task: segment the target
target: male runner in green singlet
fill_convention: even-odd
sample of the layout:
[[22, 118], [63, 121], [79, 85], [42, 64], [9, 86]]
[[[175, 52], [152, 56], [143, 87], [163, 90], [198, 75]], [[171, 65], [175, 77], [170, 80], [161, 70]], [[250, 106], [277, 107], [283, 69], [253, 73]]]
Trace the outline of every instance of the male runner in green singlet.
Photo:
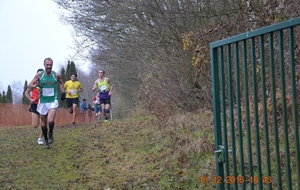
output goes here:
[[[58, 106], [58, 97], [57, 99], [58, 94], [57, 90], [58, 84], [62, 93], [62, 100], [66, 99], [65, 98], [65, 93], [64, 84], [62, 80], [60, 75], [54, 71], [52, 71], [53, 61], [51, 58], [46, 58], [44, 61], [44, 65], [45, 69], [43, 71], [39, 71], [34, 77], [27, 87], [32, 88], [36, 88], [36, 82], [38, 82], [40, 90], [40, 95], [38, 104], [37, 109], [41, 116], [42, 128], [43, 133], [45, 142], [44, 143], [44, 147], [48, 149], [50, 148], [49, 144], [53, 143], [53, 137], [54, 121]], [[47, 121], [49, 125], [49, 138], [48, 134]]]

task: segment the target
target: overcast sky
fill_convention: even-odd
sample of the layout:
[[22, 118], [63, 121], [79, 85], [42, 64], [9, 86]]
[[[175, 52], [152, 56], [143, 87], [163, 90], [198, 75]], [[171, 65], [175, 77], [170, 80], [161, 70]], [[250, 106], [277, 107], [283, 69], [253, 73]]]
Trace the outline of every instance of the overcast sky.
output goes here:
[[70, 58], [75, 55], [74, 45], [72, 36], [71, 27], [65, 25], [59, 20], [58, 9], [55, 3], [50, 0], [0, 0], [0, 72], [0, 91], [7, 91], [7, 86], [19, 81], [24, 84], [25, 80], [31, 81], [38, 68], [43, 68], [43, 60], [47, 57], [51, 57], [54, 61], [54, 66], [53, 70], [58, 70], [59, 65], [65, 65]]

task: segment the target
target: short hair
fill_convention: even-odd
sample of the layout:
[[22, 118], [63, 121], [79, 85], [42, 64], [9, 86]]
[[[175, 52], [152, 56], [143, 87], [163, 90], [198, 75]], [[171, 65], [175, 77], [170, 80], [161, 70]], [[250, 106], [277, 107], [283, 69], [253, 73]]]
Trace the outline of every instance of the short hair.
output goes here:
[[86, 99], [83, 99], [83, 101], [86, 101]]
[[74, 75], [77, 77], [77, 73], [71, 73], [70, 78], [73, 74]]
[[44, 70], [40, 68], [40, 69], [37, 70], [37, 73], [41, 71], [42, 71]]
[[53, 60], [52, 59], [48, 57], [49, 58], [45, 58], [44, 61], [44, 65], [46, 61], [51, 61], [53, 64]]
[[99, 69], [99, 71], [103, 71], [103, 74], [105, 74], [105, 70], [103, 69]]

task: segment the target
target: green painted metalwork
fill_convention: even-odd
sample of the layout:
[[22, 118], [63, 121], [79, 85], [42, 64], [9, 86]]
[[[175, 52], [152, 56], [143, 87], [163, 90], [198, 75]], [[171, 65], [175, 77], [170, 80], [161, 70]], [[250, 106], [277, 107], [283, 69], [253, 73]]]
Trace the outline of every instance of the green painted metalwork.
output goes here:
[[[292, 108], [293, 114], [293, 121], [294, 135], [295, 141], [294, 141], [296, 149], [296, 159], [299, 161], [300, 161], [300, 154], [299, 135], [299, 131], [298, 112], [297, 99], [297, 95], [296, 91], [297, 91], [295, 79], [296, 78], [295, 69], [295, 61], [296, 60], [292, 59], [290, 61], [291, 72], [292, 90], [292, 100], [293, 110]], [[289, 28], [289, 40], [290, 38], [289, 44], [290, 57], [295, 57], [294, 47], [294, 32], [293, 28]], [[296, 167], [298, 179], [297, 183], [298, 189], [300, 186], [300, 169], [299, 164], [298, 162], [297, 169]]]
[[[284, 138], [285, 156], [286, 162], [285, 166], [286, 170], [286, 173], [289, 174], [291, 170], [290, 167], [290, 155], [288, 137], [288, 131], [287, 114], [286, 95], [285, 90], [286, 92], [285, 80], [284, 63], [284, 59], [283, 40], [283, 30], [279, 30], [279, 51], [280, 69], [281, 87], [281, 91], [282, 97], [281, 95], [282, 111], [282, 115], [284, 130]], [[287, 184], [289, 189], [292, 189], [291, 180], [291, 176], [289, 175], [287, 175]]]
[[[271, 32], [270, 34], [269, 32], [270, 50], [270, 63], [271, 73], [271, 77], [272, 101], [272, 116], [273, 118], [277, 118], [276, 103], [276, 88], [275, 79], [276, 77], [275, 72], [274, 53], [273, 36], [273, 32]], [[277, 120], [274, 120], [274, 125], [273, 123], [274, 129], [274, 140], [275, 152], [276, 164], [277, 166], [280, 165], [279, 143], [278, 133], [278, 124]], [[282, 189], [282, 183], [281, 172], [281, 168], [279, 167], [277, 167], [277, 179], [278, 183], [277, 185], [279, 189]]]
[[296, 30], [300, 35], [300, 17], [294, 19], [235, 36], [215, 42], [210, 44], [211, 56], [211, 65], [213, 88], [213, 98], [216, 166], [216, 175], [221, 183], [216, 184], [218, 190], [229, 189], [261, 189], [300, 189], [300, 164], [299, 119], [298, 113], [300, 94], [300, 87], [297, 83], [297, 63], [295, 59], [295, 50], [299, 54], [300, 37], [293, 34]]
[[[245, 88], [244, 95], [245, 103], [245, 107], [246, 123], [245, 121], [246, 129], [246, 134], [247, 142], [246, 142], [248, 146], [247, 145], [248, 151], [248, 165], [249, 167], [253, 167], [252, 151], [251, 136], [250, 116], [249, 95], [249, 87], [248, 89], [249, 84], [248, 80], [249, 76], [248, 76], [247, 57], [247, 51], [246, 44], [247, 44], [246, 40], [244, 40], [242, 41], [243, 45], [243, 57], [244, 75], [244, 84]], [[252, 190], [254, 189], [254, 183], [250, 183], [249, 188]], [[254, 176], [253, 170], [249, 170], [249, 176]]]
[[[239, 145], [240, 161], [240, 166], [241, 176], [245, 176], [244, 163], [243, 137], [242, 123], [241, 106], [241, 99], [240, 80], [236, 80], [236, 88], [237, 106], [237, 111], [238, 129]], [[239, 78], [240, 73], [239, 64], [239, 56], [238, 45], [240, 45], [236, 42], [234, 45], [235, 60], [236, 66], [236, 73], [235, 77], [238, 78]], [[246, 189], [246, 184], [242, 182], [241, 186], [243, 190]]]
[[[261, 65], [260, 63], [261, 69], [262, 88], [263, 95], [262, 96], [263, 115], [264, 130], [265, 138], [265, 146], [266, 152], [265, 150], [266, 158], [266, 164], [267, 176], [271, 176], [272, 175], [271, 170], [271, 163], [269, 155], [270, 155], [269, 138], [269, 128], [268, 123], [267, 104], [267, 97], [266, 93], [267, 91], [266, 84], [266, 80], [265, 61], [265, 53], [264, 48], [261, 48], [260, 51], [260, 56], [261, 54], [260, 60], [261, 58]], [[264, 37], [262, 34], [259, 38], [260, 40], [260, 47], [263, 47], [265, 42]], [[267, 185], [269, 190], [273, 189], [271, 183], [267, 184], [265, 185]]]
[[[234, 111], [233, 96], [233, 85], [232, 80], [233, 82], [232, 76], [232, 72], [231, 74], [232, 68], [231, 53], [231, 49], [230, 45], [226, 45], [227, 47], [227, 51], [228, 69], [228, 82], [229, 100], [230, 119], [231, 126], [230, 124], [231, 130], [230, 128], [232, 140], [231, 147], [232, 145], [232, 150], [236, 150], [235, 135], [234, 115]], [[237, 166], [236, 162], [232, 162], [233, 166], [233, 176], [237, 176]], [[232, 151], [232, 156], [235, 161], [236, 159], [236, 151]], [[237, 188], [237, 183], [234, 183], [234, 187]]]
[[[222, 99], [222, 113], [225, 113], [225, 114], [222, 115], [223, 125], [224, 126], [223, 129], [224, 139], [227, 139], [227, 131], [226, 116], [226, 103], [225, 99]], [[221, 92], [223, 98], [225, 95], [225, 80], [224, 65], [220, 65], [221, 75]], [[226, 141], [224, 141], [224, 148], [225, 152], [223, 153], [225, 163], [228, 163], [229, 161], [228, 154], [224, 154], [228, 151], [228, 142]], [[223, 45], [220, 49], [220, 61], [223, 62], [224, 62], [224, 54]], [[229, 169], [229, 165], [225, 165], [225, 176], [227, 176], [230, 174]], [[231, 187], [230, 186], [230, 184], [227, 184], [227, 188]], [[217, 176], [219, 176], [218, 174]]]
[[[218, 132], [221, 125], [220, 113], [218, 112], [217, 111], [214, 115], [214, 122], [215, 140], [216, 150], [218, 150], [221, 148], [218, 146], [222, 144], [222, 138], [221, 133]], [[222, 179], [224, 178], [224, 174], [223, 163], [221, 159], [220, 152], [221, 151], [215, 151], [219, 153], [216, 154], [216, 169], [217, 175], [221, 177]], [[212, 69], [212, 71], [213, 75], [212, 80], [216, 88], [219, 89], [218, 68], [219, 67], [216, 67]], [[216, 91], [212, 92], [216, 94], [213, 95], [213, 102], [215, 102], [213, 106], [215, 110], [219, 108], [220, 108], [220, 96], [216, 93], [220, 93]], [[211, 55], [211, 60], [213, 60], [213, 62], [218, 62], [217, 49], [213, 49]], [[219, 187], [217, 188], [219, 189], [223, 189], [225, 188]], [[223, 187], [225, 186], [223, 185], [222, 185]]]
[[[256, 61], [255, 48], [255, 39], [253, 36], [251, 39], [251, 51], [252, 59], [251, 57], [252, 67], [252, 79], [253, 95], [253, 99], [254, 115], [254, 119], [255, 135], [256, 153], [257, 161], [256, 165], [258, 170], [257, 172], [257, 176], [259, 176], [259, 179], [262, 175], [261, 162], [261, 156], [260, 137], [259, 123], [258, 116], [258, 92], [256, 83], [257, 83], [256, 69], [257, 69]], [[262, 189], [262, 183], [258, 183], [259, 185], [259, 189]]]

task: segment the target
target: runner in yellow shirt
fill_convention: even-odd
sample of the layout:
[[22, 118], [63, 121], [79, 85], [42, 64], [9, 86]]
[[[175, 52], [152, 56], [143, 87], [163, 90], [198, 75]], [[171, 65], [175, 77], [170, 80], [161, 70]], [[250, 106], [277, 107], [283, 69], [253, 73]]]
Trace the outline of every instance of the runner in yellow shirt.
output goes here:
[[72, 124], [75, 125], [76, 117], [76, 109], [78, 105], [79, 101], [79, 92], [81, 92], [83, 91], [82, 84], [78, 81], [77, 80], [77, 75], [76, 73], [72, 73], [70, 77], [72, 79], [64, 83], [64, 87], [66, 92], [66, 102], [68, 110], [69, 113], [73, 115]]

